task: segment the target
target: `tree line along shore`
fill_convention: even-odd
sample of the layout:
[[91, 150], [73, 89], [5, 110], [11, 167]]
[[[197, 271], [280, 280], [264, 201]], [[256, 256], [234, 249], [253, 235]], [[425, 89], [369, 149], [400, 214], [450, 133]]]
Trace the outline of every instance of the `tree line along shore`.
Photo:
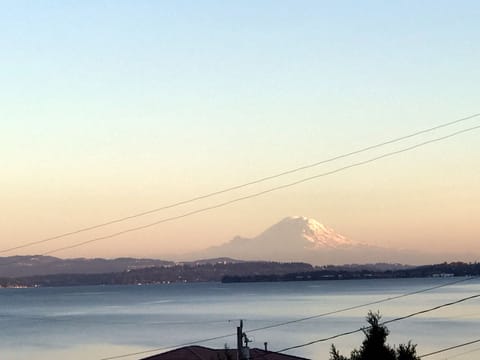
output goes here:
[[29, 287], [80, 286], [97, 285], [138, 285], [161, 284], [195, 282], [222, 282], [226, 283], [245, 282], [303, 281], [369, 279], [435, 277], [480, 276], [480, 263], [471, 263], [457, 262], [418, 266], [414, 267], [396, 264], [378, 264], [331, 266], [316, 267], [305, 263], [284, 263], [259, 261], [251, 262], [229, 262], [224, 261], [215, 263], [194, 263], [147, 267], [116, 272], [87, 274], [83, 273], [65, 273], [15, 277], [0, 277], [0, 287], [8, 288]]

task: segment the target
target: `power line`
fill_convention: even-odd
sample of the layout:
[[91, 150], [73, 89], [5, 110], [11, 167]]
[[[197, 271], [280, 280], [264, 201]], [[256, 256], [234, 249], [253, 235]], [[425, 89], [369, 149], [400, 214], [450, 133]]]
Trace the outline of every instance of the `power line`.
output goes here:
[[423, 134], [431, 132], [478, 117], [480, 112], [472, 115], [448, 122], [429, 128], [418, 131], [407, 135], [392, 139], [343, 154], [302, 166], [264, 177], [255, 180], [219, 190], [167, 205], [120, 218], [97, 224], [43, 239], [30, 242], [21, 245], [0, 250], [0, 253], [4, 253], [48, 242], [73, 235], [129, 220], [176, 207], [236, 190], [277, 178], [315, 167], [324, 164], [355, 155], [371, 150], [402, 141]]
[[[180, 219], [201, 213], [224, 207], [242, 201], [258, 197], [280, 190], [295, 186], [312, 180], [331, 175], [356, 167], [362, 166], [379, 160], [416, 149], [423, 146], [448, 139], [461, 134], [475, 130], [480, 128], [480, 125], [457, 131], [453, 133], [426, 141], [398, 150], [394, 151], [362, 161], [357, 162], [337, 169], [312, 176], [255, 193], [230, 200], [210, 206], [191, 211], [183, 214], [166, 218], [147, 224], [131, 228], [107, 235], [94, 238], [51, 250], [40, 254], [41, 255], [47, 255], [70, 249], [76, 248], [88, 244], [92, 243], [148, 228], [164, 223]], [[22, 247], [28, 247], [26, 245]]]
[[111, 360], [146, 354], [154, 352], [164, 351], [165, 350], [187, 346], [194, 345], [206, 342], [211, 341], [217, 340], [236, 335], [236, 333], [232, 333], [230, 334], [217, 336], [209, 338], [191, 342], [175, 345], [167, 347], [161, 347], [154, 349], [147, 350], [120, 355], [103, 358], [99, 359], [102, 360]]
[[426, 292], [437, 289], [471, 280], [478, 277], [469, 277], [463, 279], [427, 288], [395, 296], [393, 296], [362, 304], [344, 308], [328, 312], [318, 314], [306, 317], [293, 320], [270, 325], [258, 328], [247, 330], [249, 333], [273, 328], [300, 322], [313, 319], [327, 316], [336, 314], [369, 306], [375, 305], [386, 302], [410, 296]]
[[451, 350], [459, 348], [473, 344], [480, 342], [480, 339], [476, 339], [476, 340], [471, 341], [453, 346], [452, 346], [438, 350], [436, 351], [421, 355], [420, 358], [422, 358], [445, 352]]
[[459, 353], [456, 354], [448, 357], [449, 358], [445, 358], [446, 360], [448, 359], [448, 360], [464, 356], [465, 355], [473, 353], [478, 352], [480, 351], [480, 347], [476, 347], [478, 348], [474, 348], [474, 349]]
[[456, 358], [469, 354], [473, 353], [478, 352], [480, 351], [480, 347], [479, 347], [460, 353], [458, 353], [454, 355], [450, 356], [447, 358], [445, 359], [451, 359]]
[[[422, 293], [441, 288], [472, 280], [479, 277], [469, 277], [466, 278], [419, 290], [402, 294], [397, 296], [389, 297], [375, 301], [336, 310], [311, 316], [290, 321], [278, 323], [273, 325], [246, 330], [246, 332], [250, 333], [282, 326], [285, 326], [294, 323], [304, 321], [329, 315], [332, 315], [348, 311], [389, 301]], [[124, 358], [132, 356], [148, 354], [153, 352], [157, 352], [180, 347], [198, 344], [221, 339], [236, 335], [236, 333], [230, 333], [232, 334], [221, 335], [205, 339], [197, 340], [192, 342], [146, 350], [138, 352], [119, 355], [100, 359], [101, 360], [112, 360]]]
[[[480, 297], [480, 293], [472, 296], [465, 297], [458, 300], [447, 303], [423, 310], [412, 313], [404, 316], [399, 317], [380, 323], [380, 325], [383, 325], [403, 320], [419, 315], [457, 304]], [[337, 334], [329, 337], [318, 339], [311, 341], [302, 344], [289, 347], [283, 349], [278, 351], [278, 352], [282, 353], [291, 350], [300, 348], [327, 341], [366, 330], [370, 329], [371, 325], [367, 327], [363, 327], [358, 329]], [[427, 356], [435, 354], [433, 353], [427, 354]]]

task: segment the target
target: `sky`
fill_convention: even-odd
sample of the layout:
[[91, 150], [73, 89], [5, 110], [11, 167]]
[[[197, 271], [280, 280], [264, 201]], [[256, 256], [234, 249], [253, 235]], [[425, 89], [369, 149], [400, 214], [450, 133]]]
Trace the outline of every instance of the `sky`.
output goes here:
[[[480, 53], [480, 4], [476, 1], [236, 1], [19, 1], [0, 1], [0, 243], [3, 250], [168, 205], [309, 164], [464, 117], [479, 113]], [[385, 246], [452, 253], [467, 252], [480, 255], [480, 129], [410, 151], [250, 199], [67, 250], [57, 249], [191, 212], [319, 174], [480, 124], [478, 117], [409, 140], [216, 196], [90, 231], [11, 251], [3, 251], [0, 256], [49, 253], [61, 257], [113, 257], [124, 256], [161, 257], [223, 243], [238, 235], [251, 238], [288, 215], [310, 216], [354, 240]]]

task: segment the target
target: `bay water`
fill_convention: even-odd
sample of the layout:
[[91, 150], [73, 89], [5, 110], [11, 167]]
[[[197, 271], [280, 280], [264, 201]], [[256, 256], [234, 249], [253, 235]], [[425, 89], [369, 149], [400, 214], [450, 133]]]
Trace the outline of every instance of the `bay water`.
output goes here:
[[[87, 359], [98, 360], [131, 354], [120, 359], [140, 359], [179, 345], [197, 342], [202, 346], [235, 348], [235, 331], [241, 318], [244, 322], [244, 328], [254, 347], [263, 348], [266, 341], [270, 350], [278, 350], [361, 328], [366, 325], [365, 318], [369, 310], [380, 312], [385, 321], [480, 293], [480, 280], [475, 279], [413, 295], [351, 310], [313, 318], [263, 330], [252, 330], [334, 311], [452, 282], [458, 278], [425, 278], [421, 279], [362, 280], [228, 284], [216, 283], [186, 283], [140, 286], [100, 286], [14, 289], [0, 289], [0, 359], [13, 360], [35, 359], [40, 360], [65, 359], [74, 360]], [[389, 324], [390, 334], [387, 341], [392, 345], [411, 341], [418, 344], [417, 353], [422, 354], [480, 338], [480, 300], [474, 299]], [[329, 359], [329, 347], [333, 342], [345, 356], [362, 342], [363, 333], [358, 333], [288, 351], [289, 354], [315, 359]], [[450, 359], [471, 360], [480, 358], [480, 343], [428, 357], [428, 359]], [[225, 336], [209, 341], [198, 341]]]

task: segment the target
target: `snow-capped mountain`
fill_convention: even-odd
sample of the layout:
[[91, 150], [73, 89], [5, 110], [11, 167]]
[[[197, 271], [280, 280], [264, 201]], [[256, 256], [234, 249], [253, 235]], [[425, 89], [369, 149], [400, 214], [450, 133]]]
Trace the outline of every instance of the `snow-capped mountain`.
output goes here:
[[301, 216], [288, 217], [277, 223], [255, 238], [257, 242], [266, 243], [273, 245], [301, 247], [307, 249], [342, 248], [352, 246], [356, 244], [334, 230], [313, 219]]
[[316, 265], [327, 264], [340, 264], [358, 262], [385, 261], [380, 257], [366, 256], [372, 254], [372, 250], [376, 248], [351, 240], [323, 224], [313, 219], [301, 216], [294, 216], [283, 219], [254, 238], [246, 238], [238, 236], [226, 243], [187, 255], [186, 258], [208, 258], [225, 256], [237, 259], [247, 260], [294, 261], [308, 262]]
[[395, 249], [376, 246], [351, 240], [325, 225], [313, 219], [301, 216], [294, 216], [283, 219], [254, 238], [246, 238], [238, 236], [221, 245], [212, 247], [183, 256], [181, 260], [206, 258], [227, 257], [244, 260], [260, 260], [290, 262], [307, 262], [315, 265], [340, 264], [352, 264], [379, 263], [386, 262], [390, 263], [421, 264], [444, 259], [416, 251]]

